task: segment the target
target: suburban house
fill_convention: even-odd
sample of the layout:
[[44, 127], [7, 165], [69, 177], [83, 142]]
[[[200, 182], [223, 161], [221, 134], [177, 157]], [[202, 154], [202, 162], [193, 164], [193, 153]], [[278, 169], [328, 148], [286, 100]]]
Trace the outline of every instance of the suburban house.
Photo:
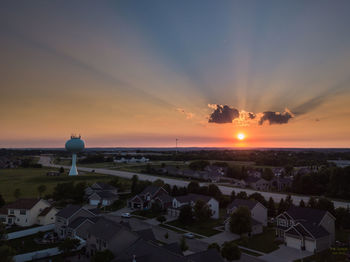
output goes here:
[[[136, 195], [127, 201], [127, 206], [130, 208], [136, 209], [140, 209], [141, 210], [150, 208], [156, 199], [160, 200], [161, 197], [164, 202], [167, 199], [161, 195], [169, 195], [167, 191], [162, 187], [151, 185], [145, 188], [140, 194]], [[169, 204], [161, 201], [159, 201], [163, 203], [164, 207]]]
[[206, 203], [209, 207], [212, 212], [212, 218], [217, 219], [219, 218], [219, 202], [215, 199], [212, 197], [204, 195], [194, 194], [189, 194], [182, 196], [174, 197], [172, 201], [172, 205], [169, 207], [167, 212], [169, 216], [178, 217], [182, 206], [189, 205], [193, 207], [196, 203], [196, 202], [200, 200]]
[[186, 256], [183, 255], [178, 243], [174, 243], [161, 246], [139, 239], [118, 255], [112, 262], [152, 262], [165, 262], [163, 261], [172, 262], [223, 262], [224, 260], [216, 249], [210, 249], [200, 252], [196, 253]]
[[247, 182], [245, 180], [241, 179], [237, 179], [233, 178], [232, 181], [233, 185], [237, 186], [238, 187], [245, 188], [247, 186]]
[[335, 235], [335, 217], [327, 211], [309, 208], [292, 207], [276, 217], [276, 235], [284, 240], [286, 246], [309, 251], [312, 252], [316, 252], [327, 249], [334, 243]]
[[285, 190], [292, 187], [293, 180], [291, 178], [287, 177], [281, 177], [279, 176], [275, 178], [271, 181], [271, 186], [275, 188], [276, 190], [281, 191]]
[[254, 169], [250, 170], [248, 170], [247, 173], [248, 176], [252, 177], [261, 178], [262, 174], [261, 171], [258, 171]]
[[119, 199], [118, 194], [118, 189], [108, 184], [100, 182], [97, 182], [85, 190], [85, 193], [89, 201], [89, 204], [93, 206], [99, 206], [97, 205], [106, 206], [112, 205], [115, 201]]
[[[59, 211], [56, 215], [55, 230], [59, 238], [73, 237], [76, 233], [75, 231], [76, 227], [74, 223], [78, 223], [74, 220], [78, 219], [85, 218], [91, 218], [89, 222], [93, 221], [91, 219], [99, 215], [98, 214], [95, 210], [90, 210], [78, 205], [68, 205], [68, 206]], [[84, 223], [89, 223], [85, 221]]]
[[246, 184], [252, 188], [258, 190], [268, 191], [270, 188], [270, 182], [262, 178], [252, 177], [247, 177], [245, 180]]
[[[263, 227], [268, 225], [267, 224], [267, 208], [259, 202], [254, 200], [236, 199], [230, 203], [227, 207], [226, 211], [228, 216], [235, 212], [236, 209], [243, 206], [248, 208], [250, 210], [251, 216], [251, 221], [252, 229], [251, 233], [252, 235], [259, 234], [263, 232]], [[230, 225], [229, 227], [230, 217], [227, 218], [225, 222], [225, 229], [226, 231], [230, 231]]]
[[133, 232], [127, 227], [121, 224], [119, 224], [108, 219], [100, 217], [94, 225], [90, 227], [87, 231], [87, 236], [86, 251], [89, 256], [93, 256], [97, 251], [103, 251], [107, 249], [113, 252], [115, 256], [135, 242], [136, 240], [140, 238], [137, 234]]
[[55, 223], [55, 217], [57, 210], [51, 207], [51, 205], [48, 201], [41, 199], [19, 199], [14, 202], [6, 205], [0, 209], [0, 221], [8, 225], [16, 225], [24, 227], [35, 225], [35, 224], [44, 225]]
[[94, 217], [79, 217], [75, 219], [70, 223], [68, 224], [66, 232], [68, 232], [67, 235], [71, 236], [69, 237], [73, 237], [77, 236], [85, 240], [87, 239], [88, 235], [88, 229], [96, 223], [99, 218], [100, 217], [96, 216]]

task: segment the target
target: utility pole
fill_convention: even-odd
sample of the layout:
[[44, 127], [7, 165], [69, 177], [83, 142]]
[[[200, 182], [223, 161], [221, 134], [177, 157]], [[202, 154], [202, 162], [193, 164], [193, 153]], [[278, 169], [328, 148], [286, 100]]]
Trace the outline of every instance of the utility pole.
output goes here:
[[176, 137], [176, 155], [178, 150], [177, 149], [178, 142], [178, 139]]

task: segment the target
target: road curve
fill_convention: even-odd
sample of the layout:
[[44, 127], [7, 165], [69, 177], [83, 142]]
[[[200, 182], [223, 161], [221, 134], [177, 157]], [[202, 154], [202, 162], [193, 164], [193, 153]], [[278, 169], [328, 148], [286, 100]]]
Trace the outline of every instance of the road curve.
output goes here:
[[[166, 177], [150, 175], [139, 173], [130, 172], [115, 170], [104, 169], [100, 168], [96, 168], [78, 167], [79, 172], [80, 171], [90, 172], [94, 169], [96, 173], [109, 175], [131, 179], [133, 175], [137, 175], [140, 180], [147, 180], [152, 182], [158, 179], [162, 180], [166, 183], [172, 186], [177, 185], [175, 186], [182, 187], [187, 186], [190, 182], [179, 179], [175, 179]], [[279, 202], [282, 198], [286, 198], [287, 194], [270, 192], [256, 191], [258, 190], [240, 188], [236, 188], [228, 186], [218, 185], [219, 188], [224, 195], [230, 195], [232, 191], [238, 192], [245, 191], [248, 195], [257, 192], [264, 196], [267, 201], [271, 196], [275, 202]], [[58, 168], [62, 165], [57, 165], [53, 164], [49, 156], [40, 156], [39, 163], [47, 167], [51, 167]], [[304, 196], [292, 195], [293, 203], [298, 205], [301, 200], [305, 202], [309, 201], [309, 196]], [[335, 208], [339, 207], [350, 208], [350, 202], [337, 201], [333, 201]], [[70, 169], [70, 166], [61, 166], [66, 169]], [[209, 183], [200, 183], [200, 185], [206, 185]]]

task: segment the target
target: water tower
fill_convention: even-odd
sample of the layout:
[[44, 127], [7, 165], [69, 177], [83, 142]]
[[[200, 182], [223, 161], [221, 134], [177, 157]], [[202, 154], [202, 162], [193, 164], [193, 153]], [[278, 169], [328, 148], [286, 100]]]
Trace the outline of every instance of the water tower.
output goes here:
[[69, 174], [69, 176], [73, 176], [78, 175], [78, 173], [76, 165], [76, 161], [77, 153], [78, 153], [84, 150], [85, 145], [83, 140], [81, 140], [81, 136], [80, 135], [78, 136], [72, 135], [70, 140], [67, 141], [65, 145], [66, 150], [72, 153], [72, 165]]

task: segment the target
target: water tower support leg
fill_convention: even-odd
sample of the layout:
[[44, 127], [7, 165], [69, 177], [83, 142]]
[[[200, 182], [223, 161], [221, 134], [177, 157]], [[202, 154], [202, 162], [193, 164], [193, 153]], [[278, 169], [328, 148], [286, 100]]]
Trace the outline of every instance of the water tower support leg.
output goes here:
[[69, 176], [73, 176], [78, 175], [78, 173], [76, 165], [76, 154], [73, 154], [72, 157], [72, 164], [69, 174]]

